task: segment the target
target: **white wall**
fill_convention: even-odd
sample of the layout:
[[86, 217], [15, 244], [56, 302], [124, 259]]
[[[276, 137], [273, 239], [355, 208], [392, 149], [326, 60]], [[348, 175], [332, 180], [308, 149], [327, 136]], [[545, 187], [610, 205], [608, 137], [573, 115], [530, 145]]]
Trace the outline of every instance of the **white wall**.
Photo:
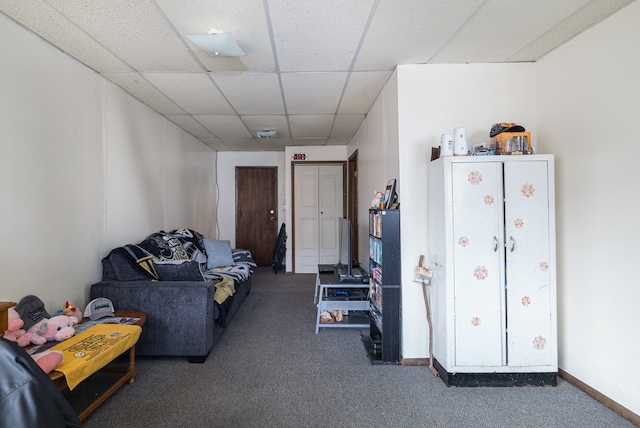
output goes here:
[[0, 222], [3, 232], [0, 242], [0, 301], [18, 301], [27, 294], [35, 294], [43, 300], [48, 311], [54, 313], [68, 300], [81, 307], [87, 303], [90, 284], [102, 279], [101, 259], [115, 246], [138, 242], [152, 231], [189, 227], [207, 234], [211, 230], [209, 222], [215, 219], [213, 184], [216, 176], [214, 151], [100, 77], [95, 73], [0, 14], [0, 40], [12, 40], [0, 45], [0, 174]]
[[638, 163], [636, 153], [640, 142], [637, 126], [640, 121], [640, 45], [640, 5], [637, 1], [537, 62], [538, 86], [539, 147], [556, 155], [556, 189], [558, 261], [559, 367], [635, 413], [640, 415], [640, 372], [636, 369], [640, 358], [640, 342], [638, 338], [638, 305], [640, 293], [636, 270], [640, 253], [636, 244], [640, 241], [640, 192], [638, 188]]
[[235, 215], [236, 211], [235, 170], [236, 166], [262, 166], [278, 168], [278, 222], [274, 225], [279, 231], [280, 225], [286, 220], [285, 207], [285, 171], [284, 152], [219, 152], [217, 161], [219, 196], [218, 214], [219, 239], [229, 240], [235, 247]]

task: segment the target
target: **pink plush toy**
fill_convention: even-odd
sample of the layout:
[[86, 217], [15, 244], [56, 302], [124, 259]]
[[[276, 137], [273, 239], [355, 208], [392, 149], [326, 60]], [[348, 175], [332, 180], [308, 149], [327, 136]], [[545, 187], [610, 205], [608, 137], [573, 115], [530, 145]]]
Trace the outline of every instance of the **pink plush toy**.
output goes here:
[[48, 350], [32, 355], [32, 357], [39, 367], [47, 374], [54, 370], [63, 360], [64, 356], [61, 351], [53, 350]]
[[9, 308], [8, 313], [8, 329], [4, 332], [3, 337], [8, 340], [15, 342], [20, 346], [23, 347], [29, 344], [31, 340], [31, 334], [22, 329], [24, 323], [17, 312], [13, 308]]
[[45, 318], [41, 320], [30, 328], [26, 333], [31, 333], [31, 343], [38, 345], [44, 344], [48, 341], [63, 341], [70, 338], [75, 334], [75, 330], [73, 327], [77, 322], [77, 317], [62, 315], [57, 315], [49, 319]]

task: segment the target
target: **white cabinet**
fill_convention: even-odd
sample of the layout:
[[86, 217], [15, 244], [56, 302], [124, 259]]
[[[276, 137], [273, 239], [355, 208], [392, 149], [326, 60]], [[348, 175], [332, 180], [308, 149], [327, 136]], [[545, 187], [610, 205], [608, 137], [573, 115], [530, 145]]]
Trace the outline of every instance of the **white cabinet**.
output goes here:
[[444, 157], [429, 164], [429, 260], [434, 273], [429, 289], [432, 308], [434, 342], [434, 364], [447, 385], [555, 385], [557, 372], [557, 347], [554, 187], [554, 164], [552, 155], [524, 155], [526, 156]]

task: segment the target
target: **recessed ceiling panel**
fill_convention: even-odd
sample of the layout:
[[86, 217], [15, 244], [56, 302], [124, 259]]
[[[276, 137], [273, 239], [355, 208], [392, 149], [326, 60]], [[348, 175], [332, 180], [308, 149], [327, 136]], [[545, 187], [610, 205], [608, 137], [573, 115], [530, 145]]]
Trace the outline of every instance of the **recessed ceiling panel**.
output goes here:
[[176, 115], [185, 114], [185, 112], [169, 98], [150, 84], [145, 78], [136, 73], [103, 73], [102, 75], [108, 80], [112, 82], [145, 104], [159, 113], [165, 115]]
[[[508, 0], [494, 0], [485, 4], [458, 34], [450, 41], [448, 45], [433, 58], [433, 63], [488, 62], [502, 62], [548, 31], [565, 18], [591, 0], [538, 0], [534, 2], [520, 2], [517, 8], [511, 7], [512, 1]], [[534, 61], [539, 58], [526, 58], [525, 60]], [[526, 19], [526, 25], [523, 25], [523, 19]]]
[[293, 139], [324, 138], [328, 138], [334, 118], [332, 115], [294, 115], [289, 117], [292, 135]]
[[212, 77], [237, 112], [242, 115], [247, 114], [284, 114], [284, 107], [282, 95], [278, 79], [276, 73], [214, 73]]
[[209, 115], [194, 115], [195, 119], [210, 131], [217, 137], [221, 139], [230, 138], [251, 138], [253, 137], [239, 117], [234, 115], [233, 116]]
[[314, 2], [294, 0], [268, 0], [268, 4], [273, 30], [280, 71], [342, 71], [350, 68], [374, 4], [374, 0], [327, 0]]
[[227, 151], [231, 150], [228, 146], [223, 143], [220, 139], [216, 138], [199, 138], [199, 140], [215, 150], [222, 151]]
[[183, 109], [190, 114], [216, 114], [227, 115], [234, 114], [234, 112], [229, 104], [206, 74], [162, 73], [151, 73], [143, 75], [147, 80], [166, 95], [171, 98]]
[[152, 1], [112, 0], [47, 0], [50, 4], [75, 23], [87, 33], [126, 63], [140, 71], [202, 71], [202, 68], [187, 51], [184, 41], [176, 36], [175, 32]]
[[355, 72], [351, 73], [338, 112], [341, 114], [367, 114], [393, 71], [379, 71], [377, 72]]
[[335, 113], [346, 81], [347, 73], [339, 73], [286, 73], [281, 76], [284, 90], [286, 106], [288, 114], [331, 114]]
[[419, 1], [409, 0], [381, 0], [362, 48], [355, 65], [354, 70], [393, 70], [397, 64], [407, 64], [426, 63], [474, 12], [485, 0], [423, 0]]

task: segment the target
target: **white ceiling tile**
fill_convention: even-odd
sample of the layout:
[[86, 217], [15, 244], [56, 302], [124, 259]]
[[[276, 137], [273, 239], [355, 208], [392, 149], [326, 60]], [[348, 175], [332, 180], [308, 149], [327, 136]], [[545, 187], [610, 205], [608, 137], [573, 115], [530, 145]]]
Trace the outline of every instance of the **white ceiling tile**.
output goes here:
[[288, 114], [330, 114], [335, 113], [343, 90], [346, 79], [348, 73], [286, 73], [281, 76], [284, 90], [286, 106]]
[[252, 132], [255, 137], [255, 132], [262, 130], [269, 129], [277, 131], [277, 138], [286, 138], [290, 137], [287, 119], [285, 115], [258, 115], [254, 116], [241, 116], [243, 121]]
[[375, 72], [354, 72], [350, 74], [346, 89], [338, 110], [340, 114], [367, 114], [391, 75], [392, 71], [377, 71]]
[[256, 139], [257, 143], [262, 150], [273, 151], [284, 151], [286, 146], [290, 146], [295, 144], [295, 140], [288, 138], [272, 138], [270, 139]]
[[555, 26], [517, 52], [507, 58], [508, 61], [531, 61], [532, 58], [538, 59], [549, 52], [572, 38], [576, 35], [599, 22], [605, 17], [609, 16], [616, 12], [635, 0], [608, 0], [600, 2], [591, 2], [568, 17], [556, 26]]
[[278, 78], [275, 73], [216, 73], [211, 75], [220, 89], [224, 94], [237, 112], [242, 115], [247, 114], [284, 114], [284, 106]]
[[129, 65], [140, 71], [202, 71], [202, 68], [187, 51], [184, 40], [177, 38], [174, 31], [151, 1], [109, 0], [47, 0], [50, 4], [75, 23], [83, 30]]
[[335, 138], [345, 138], [350, 139], [354, 136], [366, 116], [363, 114], [361, 115], [340, 115], [336, 116], [332, 131], [331, 132], [330, 137]]
[[238, 116], [202, 115], [194, 115], [194, 118], [217, 137], [222, 139], [229, 138], [252, 138], [253, 136], [247, 129], [243, 122], [242, 122]]
[[127, 65], [68, 20], [46, 3], [39, 0], [3, 1], [0, 5], [2, 11], [29, 29], [35, 32], [54, 45], [82, 62], [89, 67], [100, 72], [107, 71], [132, 71], [132, 68]]
[[200, 139], [205, 138], [214, 138], [213, 134], [191, 116], [189, 115], [166, 115], [166, 118], [180, 127], [191, 134]]
[[371, 0], [329, 0], [312, 2], [295, 0], [268, 0], [280, 71], [340, 71], [349, 69], [358, 46], [375, 1]]
[[225, 32], [231, 32], [238, 45], [248, 54], [244, 57], [232, 58], [211, 58], [196, 48], [187, 40], [188, 46], [209, 71], [258, 71], [271, 72], [275, 71], [275, 62], [271, 45], [263, 1], [249, 0], [220, 1], [202, 0], [190, 0], [185, 8], [185, 0], [156, 0], [157, 4], [170, 19], [180, 35], [207, 34], [208, 29], [213, 27]]
[[334, 137], [327, 139], [326, 144], [327, 145], [346, 145], [350, 142], [351, 138], [332, 138]]
[[200, 142], [201, 141], [210, 147], [216, 150], [221, 151], [229, 151], [230, 149], [228, 146], [223, 143], [220, 139], [213, 137], [211, 138], [199, 138]]
[[[433, 58], [432, 63], [475, 62], [501, 62], [528, 45], [530, 41], [539, 37], [590, 0], [538, 0], [534, 2], [521, 2], [517, 8], [511, 7], [512, 0], [491, 0], [484, 5], [467, 25], [450, 41], [448, 45]], [[522, 20], [525, 16], [528, 24], [523, 26]], [[547, 13], [550, 9], [554, 10], [553, 14]], [[527, 60], [534, 61], [535, 57]]]
[[260, 147], [256, 140], [251, 138], [244, 139], [240, 138], [226, 138], [222, 140], [227, 147], [229, 147], [229, 150], [240, 151], [260, 151]]
[[289, 119], [293, 139], [318, 138], [325, 138], [329, 136], [334, 117], [331, 115], [291, 115]]
[[231, 107], [207, 75], [203, 74], [167, 73], [148, 73], [143, 75], [148, 81], [173, 100], [189, 114], [214, 114], [229, 115], [234, 113]]
[[420, 1], [410, 0], [381, 0], [355, 65], [354, 70], [393, 70], [397, 64], [407, 64], [426, 63], [478, 7], [482, 4], [485, 0], [424, 0]]
[[169, 98], [154, 87], [143, 77], [136, 73], [101, 73], [106, 79], [117, 85], [130, 94], [159, 113], [165, 115], [178, 115], [186, 113]]

